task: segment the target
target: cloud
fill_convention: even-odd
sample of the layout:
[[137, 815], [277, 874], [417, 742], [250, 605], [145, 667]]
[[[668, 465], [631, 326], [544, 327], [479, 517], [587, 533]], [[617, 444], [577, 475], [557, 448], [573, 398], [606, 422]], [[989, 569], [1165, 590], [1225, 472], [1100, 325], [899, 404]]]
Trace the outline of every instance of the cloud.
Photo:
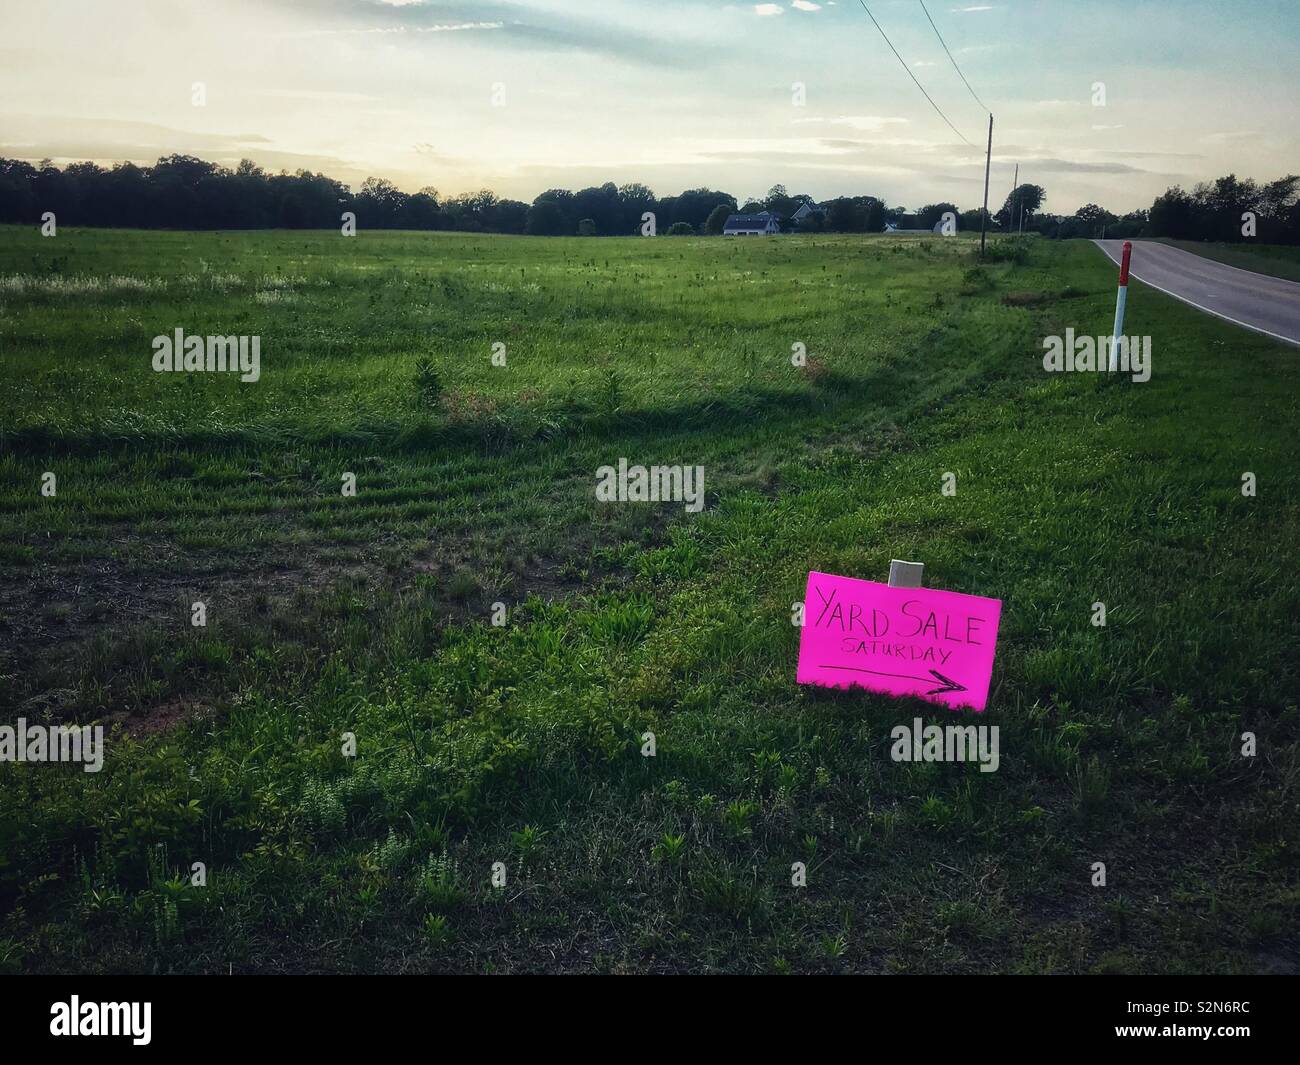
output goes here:
[[[716, 51], [680, 38], [659, 37], [630, 26], [499, 0], [280, 0], [274, 0], [281, 6], [301, 13], [319, 27], [314, 33], [433, 34], [487, 30], [491, 38], [522, 48], [545, 51], [579, 51], [657, 66], [696, 68], [716, 55]], [[482, 34], [475, 32], [466, 35], [476, 37]]]
[[[35, 135], [20, 133], [0, 142], [0, 156], [35, 162], [48, 158], [61, 165], [73, 162], [92, 161], [104, 166], [128, 161], [140, 166], [151, 166], [164, 156], [175, 154], [195, 154], [206, 160], [231, 167], [245, 157], [270, 170], [311, 170], [341, 180], [356, 180], [365, 174], [356, 162], [333, 155], [276, 150], [263, 146], [272, 143], [259, 135], [212, 135], [150, 126], [144, 123], [120, 123], [84, 120], [86, 126], [69, 119], [66, 131], [53, 130]], [[129, 126], [137, 126], [141, 136], [133, 138]]]
[[[0, 116], [8, 133], [5, 143], [0, 143], [0, 151], [24, 150], [23, 158], [44, 154], [54, 158], [76, 158], [150, 160], [174, 152], [237, 153], [251, 145], [271, 144], [267, 137], [253, 133], [214, 133], [185, 130], [156, 123], [62, 115], [20, 116], [11, 114]], [[70, 144], [80, 145], [68, 150]]]
[[[1082, 108], [1087, 106], [1084, 100], [1068, 99], [1044, 99], [1040, 100], [1024, 101], [1022, 105], [1037, 110], [1069, 110]], [[1035, 117], [1030, 121], [1060, 121], [1060, 119], [1041, 118]]]
[[1123, 163], [1094, 163], [1054, 158], [1039, 158], [1035, 159], [1020, 160], [1023, 168], [1044, 173], [1073, 173], [1118, 174], [1148, 173], [1148, 171]]
[[1145, 150], [1104, 149], [1098, 153], [1104, 155], [1127, 157], [1169, 158], [1188, 159], [1201, 159], [1206, 157], [1200, 153], [1168, 152]]
[[252, 91], [248, 94], [255, 97], [322, 102], [350, 103], [355, 102], [378, 102], [380, 97], [363, 93], [296, 89], [264, 89]]
[[874, 116], [853, 116], [847, 115], [829, 118], [813, 117], [794, 119], [795, 124], [826, 124], [844, 126], [857, 130], [867, 132], [879, 132], [892, 125], [909, 125], [909, 119], [898, 117]]
[[665, 158], [675, 162], [699, 160], [750, 159], [797, 157], [833, 156], [853, 154], [861, 149], [851, 142], [837, 142], [819, 138], [716, 138], [683, 140], [664, 148]]
[[1262, 135], [1260, 130], [1234, 130], [1236, 131], [1219, 132], [1202, 136], [1199, 140], [1203, 143], [1215, 145], [1229, 145], [1244, 140], [1253, 140], [1258, 138]]
[[465, 165], [466, 161], [457, 157], [440, 152], [430, 143], [418, 143], [413, 146], [413, 150], [420, 156], [423, 163], [433, 163], [446, 167], [461, 167]]
[[[758, 17], [770, 17], [784, 15], [784, 9], [777, 3], [761, 3], [754, 5], [753, 11]], [[792, 0], [791, 8], [805, 12], [812, 12], [820, 10], [822, 5], [811, 0]]]
[[390, 34], [455, 32], [473, 30], [492, 30], [505, 28], [505, 22], [493, 22], [481, 21], [477, 22], [450, 24], [436, 24], [425, 26], [404, 26], [362, 27], [333, 30], [310, 30], [288, 35], [302, 37], [335, 35], [340, 34]]
[[[912, 150], [924, 154], [944, 153], [975, 156], [973, 152], [961, 145], [936, 140], [883, 138], [862, 139], [822, 138], [821, 143], [843, 149], [878, 155], [882, 149], [897, 150]], [[978, 158], [983, 159], [983, 149], [979, 148]]]

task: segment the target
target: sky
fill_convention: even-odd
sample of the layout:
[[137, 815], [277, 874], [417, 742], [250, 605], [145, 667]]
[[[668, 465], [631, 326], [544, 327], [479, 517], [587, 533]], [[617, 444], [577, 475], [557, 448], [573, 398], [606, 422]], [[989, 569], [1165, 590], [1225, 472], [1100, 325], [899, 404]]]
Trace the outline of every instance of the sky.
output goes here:
[[1300, 170], [1300, 0], [925, 0], [971, 90], [964, 85], [917, 0], [866, 0], [903, 59], [958, 132], [936, 114], [857, 0], [782, 0], [755, 4], [688, 0], [0, 0], [0, 157], [151, 164], [163, 154], [186, 153], [227, 165], [248, 157], [271, 171], [309, 169], [357, 186], [369, 175], [386, 177], [408, 192], [432, 185], [446, 196], [484, 188], [528, 202], [546, 188], [640, 181], [662, 196], [702, 185], [752, 199], [777, 183], [819, 199], [867, 193], [912, 209], [943, 200], [968, 210], [982, 201], [988, 109], [995, 114], [990, 205], [1001, 206], [1020, 164], [1020, 179], [1046, 188], [1045, 211], [1066, 214], [1091, 201], [1118, 213], [1146, 206], [1168, 187], [1234, 173], [1267, 181]]

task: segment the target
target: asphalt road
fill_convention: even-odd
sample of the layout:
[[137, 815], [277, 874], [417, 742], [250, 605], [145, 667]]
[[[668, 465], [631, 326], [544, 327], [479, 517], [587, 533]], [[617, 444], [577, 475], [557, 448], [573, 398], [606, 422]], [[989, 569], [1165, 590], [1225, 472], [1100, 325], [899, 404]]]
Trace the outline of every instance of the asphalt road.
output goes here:
[[[1130, 272], [1131, 277], [1195, 307], [1246, 328], [1300, 346], [1300, 283], [1293, 282], [1228, 266], [1178, 248], [1151, 241], [1134, 241]], [[1122, 240], [1096, 240], [1096, 244], [1117, 264], [1122, 256]]]

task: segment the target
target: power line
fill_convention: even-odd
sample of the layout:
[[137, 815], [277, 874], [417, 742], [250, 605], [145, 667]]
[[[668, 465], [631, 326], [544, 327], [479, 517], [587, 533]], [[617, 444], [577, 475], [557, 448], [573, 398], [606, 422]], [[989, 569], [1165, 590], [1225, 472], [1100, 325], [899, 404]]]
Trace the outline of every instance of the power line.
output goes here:
[[958, 65], [926, 7], [924, 0], [919, 0], [925, 14], [952, 64], [975, 100], [985, 112], [990, 110], [980, 99], [973, 89]]
[[975, 147], [952, 123], [934, 101], [890, 41], [883, 29], [870, 11], [864, 0], [859, 0], [861, 5], [873, 22], [878, 30], [905, 70], [934, 109], [958, 137], [970, 147]]

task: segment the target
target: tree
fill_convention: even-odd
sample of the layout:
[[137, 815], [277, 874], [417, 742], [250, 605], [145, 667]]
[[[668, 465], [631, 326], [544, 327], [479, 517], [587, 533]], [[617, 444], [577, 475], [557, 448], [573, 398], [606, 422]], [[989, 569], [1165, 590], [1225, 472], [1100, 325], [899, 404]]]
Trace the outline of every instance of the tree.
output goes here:
[[[571, 235], [575, 233], [579, 216], [574, 205], [574, 193], [565, 189], [548, 189], [534, 200], [533, 207], [536, 217], [530, 212], [527, 232], [542, 235]], [[535, 229], [535, 225], [544, 226], [541, 230]], [[543, 208], [543, 204], [551, 205]]]
[[884, 201], [873, 196], [859, 197], [864, 214], [864, 226], [866, 232], [875, 233], [881, 232], [884, 228], [888, 208]]
[[504, 199], [497, 202], [495, 209], [496, 232], [508, 234], [525, 234], [529, 205], [517, 200]]
[[1092, 238], [1101, 237], [1108, 228], [1119, 220], [1116, 216], [1097, 205], [1091, 203], [1079, 208], [1074, 217], [1076, 231], [1073, 235], [1084, 236]]
[[799, 207], [799, 202], [788, 194], [785, 185], [777, 184], [769, 190], [763, 202], [763, 208], [782, 218], [788, 218]]
[[359, 192], [355, 199], [355, 211], [360, 225], [376, 228], [395, 228], [399, 226], [406, 211], [408, 197], [389, 180], [370, 176], [362, 184]]
[[1210, 239], [1226, 241], [1242, 241], [1243, 216], [1246, 212], [1263, 213], [1260, 209], [1260, 189], [1253, 180], [1239, 180], [1234, 173], [1207, 184], [1198, 185], [1194, 191], [1200, 209], [1202, 233]]
[[942, 218], [945, 213], [951, 213], [955, 216], [959, 213], [956, 205], [945, 202], [927, 205], [918, 210], [917, 215], [921, 228], [932, 229]]
[[619, 225], [612, 232], [632, 234], [639, 232], [642, 221], [642, 216], [646, 213], [657, 213], [657, 201], [653, 191], [641, 183], [629, 183], [620, 187], [618, 191], [620, 206], [620, 218]]
[[166, 224], [153, 212], [154, 201], [149, 172], [128, 161], [115, 165], [105, 179], [105, 196], [108, 206], [108, 217], [98, 224], [143, 227]]
[[1109, 225], [1106, 230], [1107, 238], [1126, 239], [1141, 236], [1146, 231], [1149, 213], [1145, 210], [1137, 210], [1126, 214]]
[[623, 206], [617, 186], [612, 182], [607, 182], [602, 185], [581, 190], [573, 195], [573, 213], [580, 222], [583, 218], [592, 222], [596, 232], [606, 234], [619, 232], [622, 227]]
[[733, 209], [724, 204], [719, 204], [709, 215], [703, 230], [708, 234], [722, 235], [727, 218], [733, 213]]
[[445, 223], [456, 230], [472, 232], [490, 232], [501, 231], [500, 222], [503, 212], [501, 202], [491, 190], [484, 189], [473, 193], [463, 193], [445, 204], [442, 213], [447, 219]]
[[1282, 214], [1297, 202], [1297, 198], [1300, 197], [1300, 176], [1290, 175], [1264, 185], [1259, 191], [1259, 202], [1261, 211], [1267, 215], [1275, 216]]
[[1155, 200], [1149, 212], [1149, 227], [1152, 236], [1177, 239], [1191, 238], [1196, 230], [1196, 206], [1193, 198], [1178, 185], [1170, 188]]
[[567, 226], [564, 210], [556, 200], [538, 197], [527, 213], [526, 232], [530, 235], [563, 235], [571, 231]]
[[[684, 191], [672, 201], [671, 213], [658, 219], [660, 227], [666, 223], [683, 222], [690, 224], [693, 230], [703, 229], [711, 212], [719, 205], [725, 205], [734, 211], [736, 202], [734, 197], [722, 192], [706, 188], [699, 188]], [[670, 201], [660, 201], [665, 204]]]
[[833, 232], [879, 232], [884, 229], [886, 210], [884, 202], [877, 197], [869, 196], [841, 197], [828, 202], [824, 227]]
[[830, 201], [827, 212], [826, 228], [835, 232], [862, 232], [865, 227], [865, 215], [859, 203], [849, 197], [841, 197]]
[[436, 196], [436, 189], [433, 196], [424, 191], [419, 192], [410, 197], [407, 202], [405, 224], [414, 229], [433, 229], [438, 227], [442, 215]]
[[199, 228], [212, 223], [205, 213], [198, 191], [200, 181], [219, 173], [217, 165], [189, 156], [175, 154], [160, 159], [149, 171], [148, 177], [154, 209], [161, 219], [153, 224], [186, 228]]
[[1259, 207], [1262, 217], [1260, 228], [1260, 238], [1268, 242], [1290, 244], [1300, 243], [1300, 176], [1288, 175], [1262, 187], [1259, 198]]
[[33, 189], [34, 168], [28, 163], [15, 160], [0, 159], [0, 222], [14, 223], [35, 221], [39, 216]]
[[673, 236], [694, 235], [694, 228], [690, 223], [678, 221], [672, 224], [668, 230], [666, 235]]
[[1040, 186], [1026, 183], [1017, 186], [1011, 192], [996, 216], [1000, 225], [1007, 231], [1018, 230], [1022, 216], [1027, 227], [1031, 224], [1033, 214], [1040, 209], [1046, 198], [1045, 190]]

